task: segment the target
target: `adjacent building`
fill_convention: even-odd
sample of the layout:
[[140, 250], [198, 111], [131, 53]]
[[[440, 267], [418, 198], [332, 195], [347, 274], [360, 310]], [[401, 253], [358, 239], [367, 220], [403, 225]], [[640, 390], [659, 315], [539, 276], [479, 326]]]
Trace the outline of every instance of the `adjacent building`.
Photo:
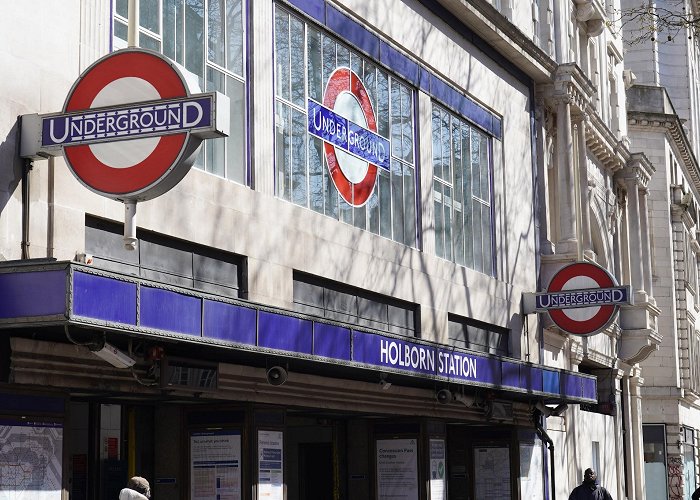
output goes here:
[[[270, 0], [72, 0], [7, 6], [0, 28], [0, 194], [0, 457], [0, 481], [9, 491], [40, 491], [41, 498], [115, 498], [129, 475], [148, 477], [158, 498], [307, 499], [532, 499], [565, 497], [591, 466], [615, 498], [651, 498], [645, 476], [657, 474], [646, 454], [656, 424], [665, 423], [642, 398], [654, 392], [655, 374], [644, 371], [680, 333], [660, 291], [677, 289], [679, 281], [660, 283], [663, 247], [679, 277], [681, 256], [670, 251], [684, 224], [692, 237], [695, 219], [676, 210], [694, 193], [691, 139], [680, 140], [681, 120], [659, 132], [677, 150], [677, 167], [671, 171], [636, 133], [634, 80], [626, 65], [613, 2], [576, 1]], [[30, 115], [76, 110], [66, 97], [87, 84], [75, 84], [101, 57], [129, 46], [129, 3], [138, 4], [137, 46], [164, 56], [189, 85], [228, 96], [229, 137], [206, 140], [184, 179], [160, 197], [130, 205], [94, 193], [71, 173], [72, 160], [24, 153]], [[596, 263], [635, 296], [601, 332], [591, 336], [568, 334], [543, 315], [524, 314], [523, 294], [543, 291], [561, 268], [579, 261]], [[117, 73], [92, 83], [84, 104], [89, 108], [163, 98], [162, 83], [151, 67], [122, 66]], [[82, 154], [107, 164], [105, 189], [152, 161], [163, 139], [153, 137], [81, 147]], [[668, 195], [666, 173], [673, 176], [673, 232], [656, 203], [655, 186]], [[683, 333], [691, 332], [692, 304], [685, 295]], [[688, 357], [678, 381], [692, 380], [693, 367]], [[598, 313], [589, 309], [569, 314], [578, 322]], [[34, 474], [15, 467], [30, 462]], [[134, 221], [137, 244], [128, 239]]]

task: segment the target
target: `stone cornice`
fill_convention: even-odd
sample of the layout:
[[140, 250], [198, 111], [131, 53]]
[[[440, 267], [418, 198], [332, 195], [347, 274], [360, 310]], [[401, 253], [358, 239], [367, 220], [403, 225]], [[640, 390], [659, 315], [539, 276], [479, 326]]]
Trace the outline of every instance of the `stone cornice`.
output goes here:
[[626, 165], [618, 175], [619, 175], [622, 180], [634, 180], [637, 186], [645, 191], [651, 178], [651, 177], [656, 170], [646, 156], [642, 153], [633, 153], [628, 160]]
[[613, 173], [625, 167], [630, 157], [629, 149], [625, 140], [618, 140], [614, 134], [609, 130], [597, 113], [593, 113], [587, 125], [586, 130], [586, 142], [589, 149], [595, 156], [607, 169]]
[[700, 191], [700, 168], [689, 139], [686, 134], [681, 121], [674, 109], [666, 92], [663, 87], [652, 87], [635, 85], [628, 90], [628, 106], [627, 117], [629, 130], [658, 131], [667, 135], [678, 151], [684, 166], [697, 191]]
[[499, 52], [506, 57], [537, 83], [546, 83], [551, 82], [551, 77], [556, 68], [556, 61], [535, 44], [532, 40], [521, 31], [486, 0], [435, 0], [451, 12], [454, 16], [488, 42]]

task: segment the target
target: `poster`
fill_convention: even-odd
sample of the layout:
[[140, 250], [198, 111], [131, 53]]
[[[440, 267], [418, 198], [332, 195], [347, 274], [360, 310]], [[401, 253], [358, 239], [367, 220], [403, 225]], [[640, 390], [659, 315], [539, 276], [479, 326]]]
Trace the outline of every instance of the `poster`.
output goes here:
[[219, 430], [217, 431], [193, 432], [190, 437], [191, 477], [191, 492], [190, 499], [195, 500], [241, 500], [241, 433], [236, 430]]
[[480, 499], [482, 498], [492, 500], [511, 500], [510, 464], [509, 447], [478, 447], [474, 449], [474, 476], [475, 498]]
[[378, 500], [418, 500], [417, 439], [392, 439], [390, 440], [377, 440], [377, 474]]
[[58, 423], [0, 421], [0, 500], [62, 500], [62, 471], [63, 427]]
[[542, 447], [541, 442], [537, 441], [534, 443], [520, 443], [520, 476], [521, 500], [538, 500], [542, 498], [544, 489], [542, 454]]
[[284, 493], [283, 482], [283, 433], [280, 431], [274, 431], [258, 430], [258, 499], [273, 500], [283, 500]]
[[442, 439], [430, 439], [430, 476], [429, 480], [430, 490], [430, 500], [446, 500], [446, 470], [445, 447], [445, 441]]

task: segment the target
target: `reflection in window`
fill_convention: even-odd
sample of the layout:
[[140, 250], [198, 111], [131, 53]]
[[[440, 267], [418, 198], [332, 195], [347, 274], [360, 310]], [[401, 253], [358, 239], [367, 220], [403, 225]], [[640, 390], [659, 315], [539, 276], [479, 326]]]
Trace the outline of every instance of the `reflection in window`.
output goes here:
[[[276, 142], [275, 146], [276, 192], [279, 197], [355, 226], [411, 246], [416, 246], [416, 201], [414, 105], [414, 90], [371, 61], [276, 5], [275, 20], [275, 89], [276, 97], [275, 118]], [[329, 77], [339, 67], [347, 67], [360, 77], [366, 89], [376, 117], [377, 133], [389, 141], [391, 154], [389, 171], [378, 167], [377, 181], [369, 198], [362, 206], [352, 207], [338, 194], [325, 162], [324, 141], [307, 133], [307, 105], [309, 98], [321, 104]]]
[[509, 356], [509, 330], [504, 328], [470, 319], [450, 315], [448, 319], [448, 333], [449, 345], [475, 350], [481, 352], [503, 356]]
[[[231, 133], [229, 137], [205, 141], [194, 166], [217, 175], [245, 184], [247, 179], [245, 128], [244, 32], [243, 0], [139, 0], [139, 46], [162, 53], [194, 76], [202, 92], [217, 91], [229, 96], [230, 102]], [[116, 0], [114, 10], [114, 47], [118, 49], [127, 46], [127, 0]]]
[[434, 178], [434, 193], [436, 252], [438, 256], [489, 275], [494, 275], [491, 175], [490, 141], [487, 135], [442, 107], [434, 103], [432, 114], [432, 147]]

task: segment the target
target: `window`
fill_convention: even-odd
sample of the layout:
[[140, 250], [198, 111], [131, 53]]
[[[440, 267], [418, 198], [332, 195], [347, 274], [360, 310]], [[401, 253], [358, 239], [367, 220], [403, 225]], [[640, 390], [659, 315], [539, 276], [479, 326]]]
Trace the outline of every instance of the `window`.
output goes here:
[[294, 310], [301, 313], [327, 318], [332, 320], [412, 337], [418, 337], [417, 305], [380, 295], [349, 287], [333, 282], [295, 273], [293, 288]]
[[[369, 59], [353, 51], [327, 34], [276, 5], [275, 18], [275, 141], [276, 193], [280, 198], [407, 245], [416, 246], [416, 184], [415, 165], [414, 90]], [[329, 174], [330, 143], [309, 133], [309, 107], [318, 106], [330, 107], [327, 101], [327, 84], [340, 68], [346, 68], [356, 80], [347, 79], [347, 88], [336, 87], [345, 104], [331, 109], [337, 114], [367, 129], [372, 129], [367, 116], [370, 105], [376, 135], [388, 144], [385, 168], [376, 167], [377, 176], [360, 198], [358, 189], [368, 177], [373, 165], [345, 151], [335, 151], [332, 157], [337, 159], [335, 171], [342, 170], [346, 181], [341, 182], [342, 195], [336, 184], [335, 175]], [[365, 106], [358, 100], [356, 87], [362, 88], [366, 101]]]
[[666, 453], [665, 445], [666, 441], [665, 428], [664, 424], [650, 424], [648, 425], [643, 425], [643, 436], [644, 458], [646, 485], [646, 497], [662, 500], [668, 499], [666, 465], [665, 459]]
[[685, 492], [685, 498], [690, 500], [691, 494], [695, 491], [696, 487], [695, 462], [695, 431], [691, 428], [685, 427], [681, 427], [681, 433], [683, 460], [684, 461], [683, 468]]
[[492, 219], [492, 207], [490, 139], [487, 135], [435, 103], [432, 112], [432, 130], [436, 251], [438, 256], [492, 276], [494, 272], [493, 251], [494, 239]]
[[129, 274], [162, 283], [192, 288], [205, 292], [237, 298], [246, 298], [244, 277], [245, 262], [243, 257], [150, 232], [137, 230], [138, 245], [136, 250], [125, 250], [123, 243], [123, 225], [88, 216], [86, 220], [85, 237], [85, 251], [93, 256], [93, 266], [125, 274]]
[[501, 327], [496, 326], [470, 319], [450, 315], [448, 319], [448, 337], [449, 345], [466, 348], [482, 352], [504, 356], [509, 356], [509, 330]]
[[[179, 64], [198, 80], [201, 91], [218, 91], [228, 96], [230, 100], [231, 133], [229, 137], [204, 141], [194, 166], [209, 172], [243, 184], [247, 182], [246, 138], [245, 107], [245, 25], [243, 0], [139, 0], [139, 46], [160, 52]], [[114, 5], [114, 48], [123, 48], [127, 46], [127, 30], [128, 0], [115, 0]]]

